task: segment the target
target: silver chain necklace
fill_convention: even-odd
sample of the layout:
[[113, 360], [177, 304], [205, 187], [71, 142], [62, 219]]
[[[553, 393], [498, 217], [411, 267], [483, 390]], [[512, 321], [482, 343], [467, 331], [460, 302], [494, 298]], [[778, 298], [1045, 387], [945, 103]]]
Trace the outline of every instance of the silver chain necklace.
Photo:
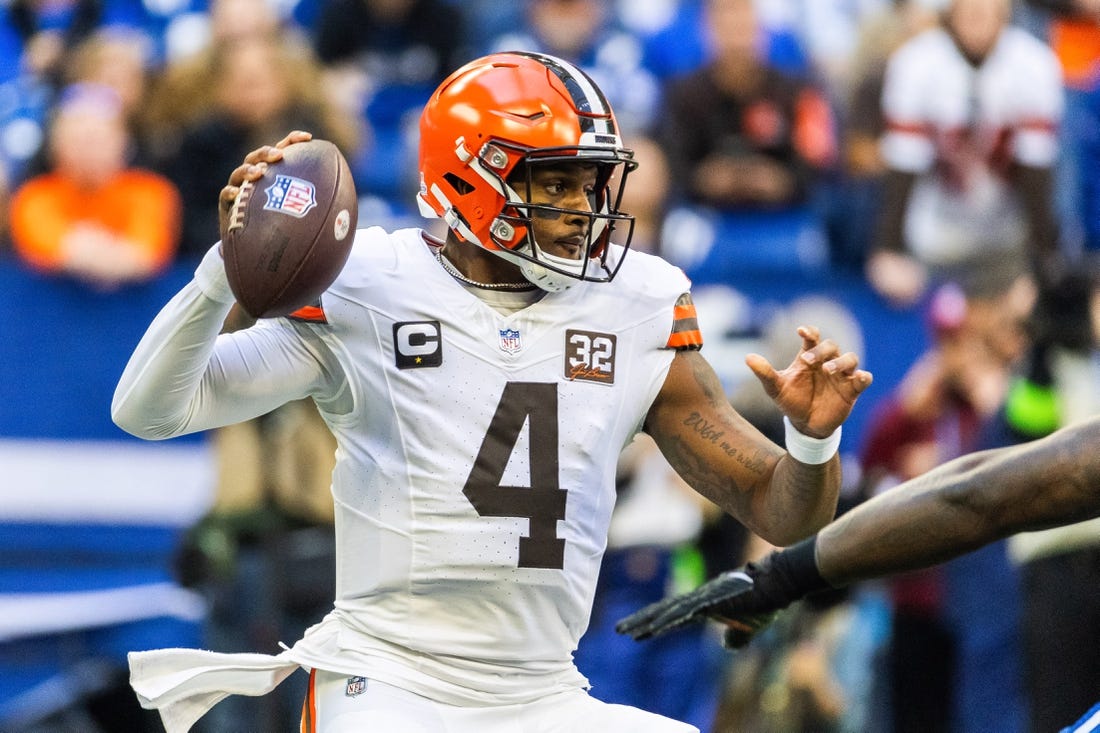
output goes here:
[[521, 291], [535, 289], [535, 285], [527, 282], [523, 283], [483, 283], [470, 279], [458, 270], [449, 259], [444, 256], [442, 248], [438, 248], [435, 253], [435, 257], [443, 268], [453, 277], [460, 282], [479, 288], [492, 290]]

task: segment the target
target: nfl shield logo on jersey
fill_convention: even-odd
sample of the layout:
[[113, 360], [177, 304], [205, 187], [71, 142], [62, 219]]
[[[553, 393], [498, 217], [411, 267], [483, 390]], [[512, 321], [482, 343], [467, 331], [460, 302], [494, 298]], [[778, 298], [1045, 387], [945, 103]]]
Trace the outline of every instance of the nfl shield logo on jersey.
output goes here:
[[303, 218], [316, 204], [315, 188], [313, 183], [296, 177], [284, 175], [277, 175], [273, 184], [265, 189], [266, 201], [263, 209], [287, 214], [296, 218]]
[[502, 329], [499, 331], [500, 341], [500, 348], [507, 353], [515, 353], [519, 351], [522, 345], [520, 331], [515, 329]]
[[367, 678], [360, 676], [355, 676], [347, 678], [346, 690], [345, 695], [348, 697], [354, 697], [359, 695], [366, 690], [367, 682]]

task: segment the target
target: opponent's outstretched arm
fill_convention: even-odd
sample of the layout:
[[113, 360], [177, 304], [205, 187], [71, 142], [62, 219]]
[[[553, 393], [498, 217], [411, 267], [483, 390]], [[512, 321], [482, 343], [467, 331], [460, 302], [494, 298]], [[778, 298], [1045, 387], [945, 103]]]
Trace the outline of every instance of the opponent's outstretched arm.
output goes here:
[[655, 603], [622, 620], [616, 629], [639, 640], [694, 621], [712, 617], [730, 624], [727, 646], [741, 646], [779, 610], [812, 592], [933, 565], [1015, 533], [1074, 523], [1100, 515], [1100, 417], [1096, 417], [1030, 443], [969, 454], [942, 465], [860, 505], [807, 540], [710, 581], [694, 591]]
[[1100, 416], [1029, 443], [964, 455], [863, 504], [819, 532], [815, 557], [823, 579], [835, 586], [936, 564], [1012, 534], [1073, 523], [1100, 515]]

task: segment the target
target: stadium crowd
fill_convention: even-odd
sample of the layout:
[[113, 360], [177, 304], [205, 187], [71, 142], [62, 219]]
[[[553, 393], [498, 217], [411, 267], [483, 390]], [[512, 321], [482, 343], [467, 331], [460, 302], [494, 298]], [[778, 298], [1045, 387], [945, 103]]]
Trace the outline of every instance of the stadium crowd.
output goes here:
[[[106, 416], [113, 385], [144, 324], [218, 238], [216, 200], [226, 175], [249, 151], [299, 128], [338, 143], [351, 165], [360, 199], [360, 223], [424, 226], [415, 210], [417, 121], [422, 104], [448, 71], [485, 52], [530, 49], [566, 58], [589, 73], [608, 97], [641, 167], [631, 175], [622, 208], [638, 217], [633, 246], [665, 256], [690, 276], [708, 353], [737, 409], [779, 443], [783, 425], [742, 362], [750, 350], [785, 364], [792, 326], [808, 322], [859, 354], [876, 381], [844, 428], [842, 510], [966, 451], [1037, 438], [1100, 410], [1100, 3], [1092, 0], [76, 0], [11, 0], [0, 8], [0, 292], [6, 315], [0, 449], [0, 729], [36, 732], [160, 730], [155, 714], [140, 710], [127, 685], [126, 650], [197, 645], [228, 652], [276, 648], [322, 616], [333, 597], [329, 434], [307, 402], [193, 440], [145, 473], [134, 466], [149, 459]], [[620, 493], [590, 628], [576, 655], [598, 698], [649, 709], [714, 732], [1049, 733], [1069, 725], [1100, 697], [1100, 526], [1096, 522], [1017, 537], [928, 571], [839, 591], [792, 611], [744, 652], [726, 653], [716, 629], [700, 625], [640, 644], [613, 633], [618, 617], [771, 549], [733, 520], [690, 496], [650, 444], [640, 438], [622, 457]], [[216, 707], [197, 729], [250, 732], [294, 729], [303, 687], [289, 682], [269, 699], [233, 699]], [[131, 611], [103, 610], [133, 590]]]

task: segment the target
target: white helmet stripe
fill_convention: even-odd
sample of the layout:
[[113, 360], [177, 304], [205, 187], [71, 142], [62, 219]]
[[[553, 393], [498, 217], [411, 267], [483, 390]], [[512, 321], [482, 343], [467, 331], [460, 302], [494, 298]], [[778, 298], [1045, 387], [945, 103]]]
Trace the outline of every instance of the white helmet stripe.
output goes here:
[[584, 93], [588, 109], [595, 114], [608, 114], [602, 94], [598, 92], [588, 76], [576, 67], [565, 60], [559, 59], [559, 65], [566, 71], [568, 75]]
[[582, 131], [605, 135], [619, 135], [612, 124], [609, 104], [603, 94], [584, 71], [562, 59], [536, 53], [519, 53], [537, 60], [559, 77], [571, 95], [578, 110], [589, 113], [581, 117]]

